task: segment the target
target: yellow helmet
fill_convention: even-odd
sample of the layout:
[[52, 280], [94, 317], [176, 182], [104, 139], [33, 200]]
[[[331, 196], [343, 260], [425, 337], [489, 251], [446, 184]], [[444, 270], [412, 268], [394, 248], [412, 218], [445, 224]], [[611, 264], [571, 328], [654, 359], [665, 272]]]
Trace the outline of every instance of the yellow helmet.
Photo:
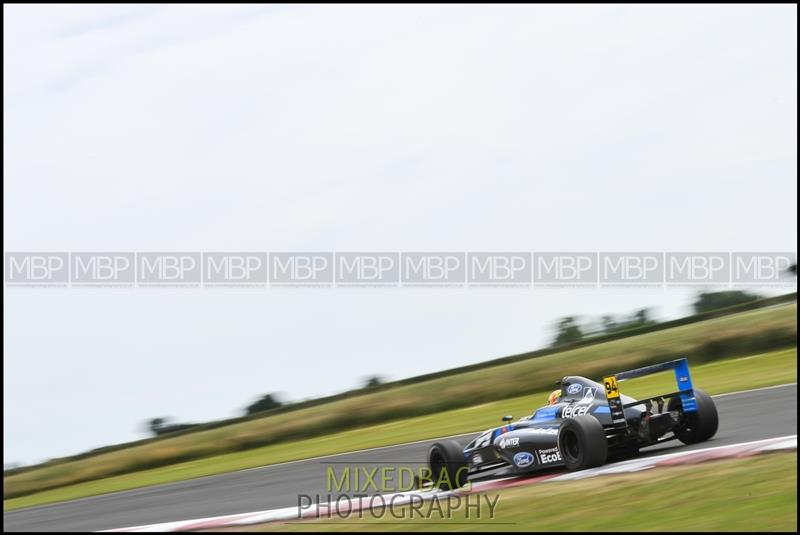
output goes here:
[[558, 402], [561, 396], [561, 390], [559, 389], [554, 391], [549, 395], [548, 400], [548, 405], [552, 405]]

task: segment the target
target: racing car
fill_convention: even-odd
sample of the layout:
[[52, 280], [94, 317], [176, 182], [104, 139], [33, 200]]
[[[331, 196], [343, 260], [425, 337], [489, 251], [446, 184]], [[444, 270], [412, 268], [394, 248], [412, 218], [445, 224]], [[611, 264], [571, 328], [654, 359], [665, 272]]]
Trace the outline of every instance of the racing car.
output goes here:
[[[712, 398], [703, 390], [693, 387], [687, 359], [675, 360], [604, 376], [602, 384], [580, 376], [566, 376], [559, 381], [560, 389], [553, 393], [553, 402], [514, 422], [511, 416], [503, 416], [504, 425], [482, 432], [464, 447], [454, 440], [441, 441], [432, 445], [428, 453], [428, 465], [440, 488], [464, 487], [468, 480], [486, 472], [499, 470], [504, 474], [521, 474], [563, 466], [572, 471], [600, 466], [609, 461], [634, 456], [641, 448], [676, 439], [688, 445], [709, 440], [718, 429], [718, 414]], [[673, 369], [677, 386], [677, 391], [637, 400], [622, 394], [618, 384], [625, 380]]]

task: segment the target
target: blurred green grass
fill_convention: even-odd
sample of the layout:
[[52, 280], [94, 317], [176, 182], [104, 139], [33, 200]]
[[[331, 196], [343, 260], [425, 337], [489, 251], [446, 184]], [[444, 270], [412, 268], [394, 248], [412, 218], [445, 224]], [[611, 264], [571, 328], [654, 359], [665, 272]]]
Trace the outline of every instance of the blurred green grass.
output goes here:
[[[494, 517], [477, 519], [475, 509], [467, 519], [463, 508], [454, 510], [450, 519], [436, 513], [429, 518], [411, 517], [408, 507], [397, 509], [396, 516], [405, 511], [406, 521], [395, 518], [388, 513], [382, 519], [374, 519], [368, 514], [360, 520], [357, 514], [342, 520], [336, 518], [288, 523], [276, 523], [244, 527], [240, 530], [285, 531], [526, 531], [561, 532], [565, 531], [604, 532], [653, 531], [687, 532], [702, 531], [797, 532], [797, 457], [796, 453], [775, 453], [749, 458], [715, 461], [698, 465], [663, 467], [636, 473], [604, 476], [575, 481], [551, 482], [500, 490]], [[494, 500], [496, 493], [490, 492], [489, 497]]]
[[[364, 428], [320, 436], [313, 439], [281, 443], [250, 450], [214, 456], [188, 462], [80, 483], [4, 500], [4, 510], [8, 510], [205, 476], [271, 464], [326, 455], [482, 430], [499, 424], [501, 415], [513, 414], [517, 417], [531, 414], [536, 408], [544, 404], [552, 386], [545, 390], [528, 395], [466, 407], [418, 417], [397, 420]], [[792, 382], [797, 378], [797, 352], [796, 348], [741, 358], [714, 362], [692, 367], [692, 376], [694, 384], [712, 394], [722, 393]], [[621, 392], [635, 397], [675, 390], [674, 376], [669, 372], [621, 383]], [[612, 371], [621, 371], [624, 367], [614, 367]], [[599, 380], [599, 375], [588, 375]]]

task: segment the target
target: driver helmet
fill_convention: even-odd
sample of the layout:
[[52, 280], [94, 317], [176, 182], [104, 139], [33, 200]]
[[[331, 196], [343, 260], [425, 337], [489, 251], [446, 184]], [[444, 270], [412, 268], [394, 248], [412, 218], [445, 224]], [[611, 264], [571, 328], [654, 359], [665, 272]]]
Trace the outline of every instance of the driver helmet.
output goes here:
[[549, 395], [548, 400], [548, 405], [553, 405], [557, 403], [560, 399], [561, 395], [561, 390], [559, 389], [554, 391]]

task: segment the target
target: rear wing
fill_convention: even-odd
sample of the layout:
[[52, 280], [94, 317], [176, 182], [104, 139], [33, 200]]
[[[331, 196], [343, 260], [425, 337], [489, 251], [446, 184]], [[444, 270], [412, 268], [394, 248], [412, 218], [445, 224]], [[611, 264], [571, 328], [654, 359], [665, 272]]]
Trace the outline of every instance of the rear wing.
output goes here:
[[[658, 402], [660, 409], [663, 405], [663, 400], [667, 398], [680, 397], [684, 412], [696, 412], [697, 408], [687, 358], [682, 358], [671, 361], [621, 372], [603, 378], [603, 383], [605, 388], [613, 424], [615, 428], [626, 428], [627, 424], [623, 409], [639, 405], [646, 405], [649, 409], [653, 401]], [[626, 404], [622, 404], [618, 382], [668, 370], [674, 370], [675, 377], [678, 390], [670, 393], [639, 400]]]

